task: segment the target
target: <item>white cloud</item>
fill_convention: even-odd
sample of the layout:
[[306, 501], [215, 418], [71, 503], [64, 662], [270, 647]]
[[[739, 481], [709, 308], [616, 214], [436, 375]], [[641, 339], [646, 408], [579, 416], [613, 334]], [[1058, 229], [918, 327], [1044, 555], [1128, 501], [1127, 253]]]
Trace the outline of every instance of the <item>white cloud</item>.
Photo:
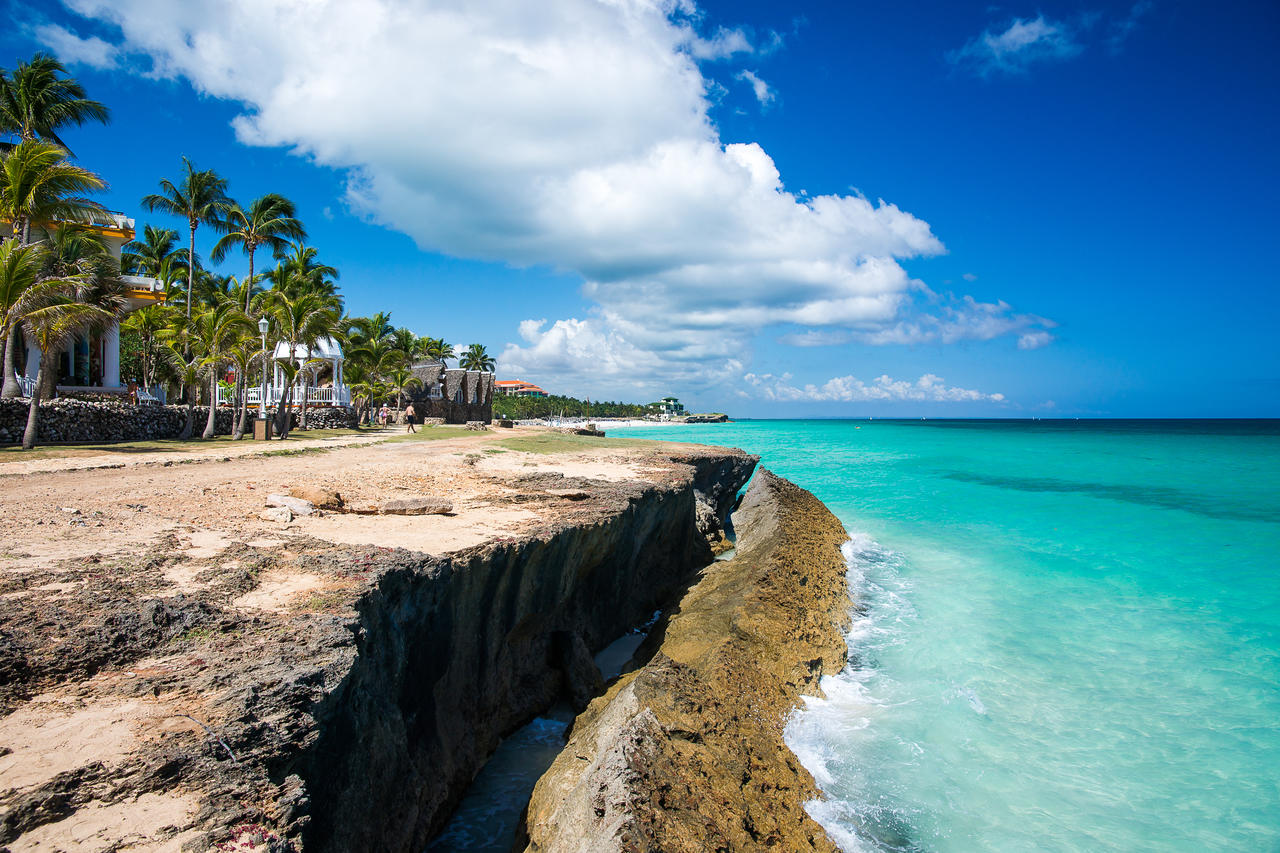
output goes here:
[[1019, 336], [1017, 345], [1019, 349], [1026, 350], [1031, 350], [1040, 348], [1049, 344], [1054, 339], [1052, 335], [1044, 331], [1027, 332]]
[[120, 53], [117, 47], [98, 37], [82, 37], [59, 25], [46, 23], [33, 27], [32, 34], [36, 41], [52, 50], [61, 60], [68, 64], [81, 64], [100, 69], [112, 68], [118, 64]]
[[763, 106], [767, 106], [775, 100], [776, 96], [770, 86], [754, 72], [745, 69], [736, 74], [736, 79], [749, 83], [758, 102]]
[[963, 279], [968, 282], [973, 282], [977, 280], [978, 276], [972, 273], [964, 273], [962, 276]]
[[914, 382], [893, 379], [887, 375], [881, 375], [868, 384], [852, 375], [832, 378], [821, 385], [808, 384], [801, 386], [792, 384], [790, 375], [755, 374], [749, 373], [743, 377], [745, 382], [754, 388], [759, 396], [769, 400], [788, 402], [803, 401], [826, 402], [894, 401], [966, 402], [1004, 402], [1005, 398], [1002, 393], [989, 393], [947, 385], [941, 377], [927, 373]]
[[945, 251], [927, 223], [885, 201], [855, 195], [799, 195], [787, 189], [772, 159], [757, 143], [723, 143], [710, 116], [715, 88], [697, 62], [759, 53], [745, 30], [721, 28], [700, 36], [701, 14], [689, 0], [439, 0], [428, 8], [412, 0], [227, 0], [218, 4], [138, 0], [64, 0], [75, 12], [118, 26], [124, 51], [150, 57], [153, 75], [187, 79], [202, 93], [245, 105], [233, 126], [244, 144], [282, 147], [349, 174], [346, 204], [370, 219], [408, 234], [424, 249], [518, 265], [544, 265], [581, 274], [584, 294], [596, 304], [584, 316], [521, 328], [522, 339], [502, 352], [502, 367], [553, 377], [579, 369], [603, 386], [611, 375], [666, 385], [681, 376], [704, 387], [743, 369], [754, 337], [767, 327], [786, 324], [874, 342], [1026, 333], [1026, 325], [1004, 305], [981, 326], [970, 324], [909, 277], [899, 261]]
[[1039, 14], [1035, 19], [1015, 19], [1001, 32], [985, 31], [958, 50], [947, 53], [947, 59], [954, 64], [967, 67], [983, 76], [996, 72], [1014, 73], [1023, 72], [1031, 63], [1071, 58], [1083, 49], [1066, 23], [1054, 22]]

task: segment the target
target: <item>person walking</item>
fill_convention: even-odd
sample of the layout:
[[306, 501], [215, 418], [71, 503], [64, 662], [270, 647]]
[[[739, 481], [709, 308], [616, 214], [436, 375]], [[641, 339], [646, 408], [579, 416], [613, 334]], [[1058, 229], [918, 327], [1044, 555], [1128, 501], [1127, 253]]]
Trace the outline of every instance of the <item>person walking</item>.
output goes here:
[[389, 414], [389, 407], [384, 403], [379, 412], [380, 425], [384, 427], [387, 425]]
[[405, 410], [405, 419], [407, 426], [407, 432], [412, 433], [416, 432], [415, 426], [416, 414], [413, 403], [410, 401]]

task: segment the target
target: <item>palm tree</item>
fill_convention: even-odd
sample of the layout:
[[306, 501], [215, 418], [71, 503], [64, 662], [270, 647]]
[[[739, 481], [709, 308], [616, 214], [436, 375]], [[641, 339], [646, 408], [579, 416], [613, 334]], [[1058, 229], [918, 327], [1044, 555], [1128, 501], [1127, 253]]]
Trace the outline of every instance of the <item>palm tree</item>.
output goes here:
[[179, 235], [174, 229], [160, 228], [146, 224], [143, 239], [131, 241], [124, 246], [121, 257], [122, 271], [128, 274], [138, 274], [158, 278], [167, 261], [177, 253], [176, 244]]
[[453, 347], [442, 338], [427, 338], [428, 342], [424, 349], [426, 356], [447, 366], [447, 359], [451, 359], [456, 357]]
[[186, 440], [191, 437], [193, 429], [195, 397], [194, 390], [200, 379], [201, 365], [201, 358], [199, 354], [193, 354], [190, 345], [190, 336], [187, 325], [184, 321], [181, 325], [171, 326], [168, 330], [161, 352], [162, 356], [168, 364], [184, 391], [191, 390], [187, 397], [187, 410], [185, 423], [178, 440]]
[[69, 125], [81, 125], [87, 121], [108, 122], [109, 109], [99, 102], [87, 98], [84, 90], [76, 80], [66, 76], [66, 68], [53, 56], [39, 52], [29, 62], [21, 63], [11, 74], [0, 70], [0, 131], [14, 134], [24, 141], [42, 138], [69, 150], [56, 133], [56, 129]]
[[392, 346], [405, 354], [407, 360], [411, 361], [423, 352], [423, 340], [407, 328], [401, 327], [395, 329], [391, 337]]
[[296, 243], [293, 247], [293, 253], [284, 255], [276, 269], [280, 272], [280, 277], [273, 280], [273, 288], [281, 287], [294, 290], [304, 290], [334, 299], [340, 312], [342, 305], [335, 280], [340, 276], [336, 267], [316, 262], [318, 252], [315, 248]]
[[209, 412], [206, 426], [202, 436], [205, 440], [215, 436], [217, 402], [218, 376], [220, 369], [228, 363], [232, 351], [240, 340], [251, 332], [251, 325], [248, 317], [240, 309], [238, 304], [229, 298], [218, 297], [210, 306], [195, 317], [192, 323], [192, 335], [200, 356], [199, 365], [209, 378]]
[[195, 234], [201, 224], [218, 225], [220, 213], [227, 201], [226, 193], [227, 181], [211, 170], [196, 171], [188, 158], [183, 157], [184, 174], [177, 185], [167, 179], [160, 181], [161, 193], [147, 195], [142, 200], [142, 206], [149, 211], [157, 211], [186, 218], [189, 228], [188, 267], [186, 303], [186, 316], [189, 321], [191, 314], [191, 285], [194, 279], [195, 253]]
[[463, 369], [490, 372], [494, 372], [496, 367], [496, 361], [488, 354], [485, 346], [478, 344], [471, 344], [460, 360], [460, 365]]
[[37, 140], [21, 142], [6, 154], [0, 167], [0, 219], [11, 223], [13, 237], [29, 244], [31, 224], [45, 224], [55, 222], [87, 222], [102, 209], [100, 205], [84, 197], [85, 193], [101, 190], [107, 185], [99, 176], [70, 162], [65, 150], [54, 144]]
[[[215, 262], [221, 262], [232, 247], [239, 246], [247, 253], [249, 261], [249, 282], [254, 280], [254, 257], [258, 248], [264, 246], [279, 254], [289, 245], [289, 241], [306, 239], [305, 229], [297, 218], [294, 204], [280, 194], [270, 193], [253, 201], [246, 210], [236, 202], [223, 203], [221, 208], [226, 218], [219, 226], [226, 232], [213, 249], [212, 258]], [[251, 305], [246, 294], [245, 311], [249, 312]]]
[[[233, 433], [233, 440], [241, 440], [247, 430], [248, 422], [248, 409], [247, 405], [248, 391], [251, 384], [251, 374], [256, 363], [260, 361], [258, 340], [250, 332], [236, 343], [227, 354], [235, 367], [238, 379], [239, 399], [239, 413]], [[265, 400], [260, 400], [259, 408], [261, 416], [265, 418]], [[250, 330], [256, 326], [256, 321], [250, 320]]]
[[[339, 321], [339, 314], [331, 301], [318, 294], [303, 293], [291, 298], [287, 292], [272, 290], [264, 297], [263, 308], [273, 319], [279, 340], [288, 345], [286, 358], [277, 360], [297, 364], [300, 350], [306, 354], [300, 357], [305, 363], [302, 367], [303, 383], [301, 409], [302, 424], [305, 429], [307, 405], [306, 371], [313, 366], [311, 356], [313, 349], [321, 339], [332, 335]], [[286, 436], [287, 417], [293, 385], [292, 381], [286, 386], [277, 415], [276, 431]]]
[[415, 385], [421, 385], [421, 381], [408, 367], [398, 367], [387, 374], [388, 383], [397, 390], [397, 409], [404, 409], [404, 393], [406, 388]]
[[[43, 262], [41, 248], [34, 246], [24, 246], [14, 239], [0, 243], [0, 348], [3, 352], [3, 361], [5, 397], [17, 397], [19, 393], [15, 367], [14, 346], [17, 342], [14, 334], [20, 323], [24, 297], [37, 282]], [[11, 384], [14, 392], [8, 393]]]
[[143, 341], [142, 363], [143, 385], [146, 390], [150, 390], [156, 383], [156, 343], [158, 335], [170, 324], [171, 311], [167, 306], [157, 304], [145, 306], [132, 312], [122, 325], [140, 335]]

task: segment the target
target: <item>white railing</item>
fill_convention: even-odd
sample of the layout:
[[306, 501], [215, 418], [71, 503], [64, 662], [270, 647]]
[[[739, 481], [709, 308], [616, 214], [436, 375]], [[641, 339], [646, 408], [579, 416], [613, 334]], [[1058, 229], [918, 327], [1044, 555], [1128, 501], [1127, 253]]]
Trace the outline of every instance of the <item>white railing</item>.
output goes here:
[[32, 379], [15, 372], [15, 376], [19, 385], [20, 393], [23, 398], [30, 398], [34, 391], [35, 385], [35, 381]]
[[[344, 385], [321, 387], [308, 386], [305, 390], [308, 406], [349, 406], [351, 402], [350, 389]], [[286, 386], [271, 385], [266, 386], [268, 406], [276, 405], [282, 400]], [[252, 406], [261, 405], [262, 386], [256, 385], [247, 388], [247, 403]], [[292, 387], [291, 406], [300, 406], [304, 390], [302, 386], [296, 385]], [[218, 396], [219, 404], [230, 403], [220, 388]]]

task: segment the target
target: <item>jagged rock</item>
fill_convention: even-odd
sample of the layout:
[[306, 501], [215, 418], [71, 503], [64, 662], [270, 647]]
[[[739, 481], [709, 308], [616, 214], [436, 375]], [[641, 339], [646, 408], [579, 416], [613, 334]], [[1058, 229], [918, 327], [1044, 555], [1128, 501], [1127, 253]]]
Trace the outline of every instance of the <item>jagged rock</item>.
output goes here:
[[340, 493], [330, 489], [308, 486], [295, 486], [290, 488], [289, 496], [310, 502], [314, 507], [327, 510], [341, 510], [344, 505], [344, 501]]
[[281, 506], [267, 508], [260, 513], [260, 517], [264, 520], [282, 523], [288, 523], [292, 521], [293, 515], [289, 508]]
[[383, 502], [379, 507], [379, 514], [410, 515], [448, 514], [452, 512], [453, 506], [450, 501], [431, 497], [415, 497], [388, 500]]
[[310, 501], [286, 495], [270, 494], [267, 498], [267, 506], [288, 508], [294, 515], [302, 516], [311, 515], [316, 512], [316, 506]]
[[465, 427], [467, 430], [478, 431], [488, 431], [488, 424], [483, 421], [467, 421]]

